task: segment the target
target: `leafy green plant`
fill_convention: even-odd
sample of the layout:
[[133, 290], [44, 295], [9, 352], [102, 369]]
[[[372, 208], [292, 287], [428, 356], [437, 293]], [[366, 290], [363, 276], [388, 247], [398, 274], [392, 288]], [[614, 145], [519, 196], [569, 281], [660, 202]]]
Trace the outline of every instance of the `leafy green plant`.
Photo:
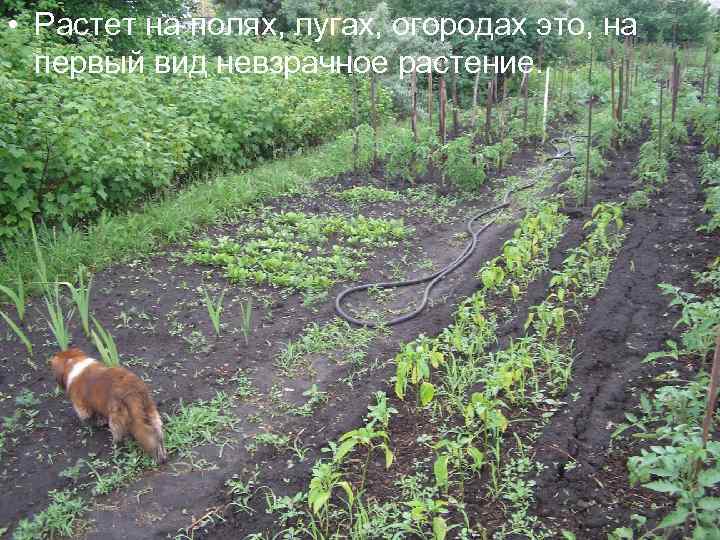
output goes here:
[[14, 290], [9, 287], [4, 285], [0, 285], [0, 292], [2, 292], [9, 297], [15, 306], [18, 317], [21, 323], [24, 319], [26, 303], [26, 297], [24, 283], [22, 276], [18, 273], [17, 276], [17, 285]]
[[60, 284], [56, 282], [52, 284], [46, 284], [46, 290], [44, 298], [48, 315], [46, 319], [49, 327], [60, 349], [64, 351], [68, 349], [70, 344], [71, 338], [67, 322], [71, 318], [72, 310], [66, 317], [61, 302]]
[[4, 312], [0, 310], [0, 315], [5, 321], [11, 329], [26, 347], [28, 354], [33, 355], [33, 347], [30, 341], [24, 331]]
[[108, 367], [116, 367], [120, 365], [120, 359], [116, 344], [111, 334], [106, 330], [102, 326], [97, 319], [92, 318], [95, 328], [92, 332], [92, 340], [100, 354], [103, 361]]
[[486, 181], [485, 166], [485, 159], [482, 152], [474, 148], [472, 135], [464, 135], [449, 142], [435, 154], [434, 161], [446, 177], [460, 187], [467, 190], [476, 189]]
[[[307, 292], [325, 291], [333, 285], [337, 279], [348, 279], [354, 277], [358, 268], [364, 264], [365, 250], [357, 248], [388, 247], [407, 237], [409, 231], [400, 220], [389, 220], [369, 218], [358, 216], [348, 219], [338, 216], [310, 216], [297, 212], [288, 212], [269, 216], [264, 228], [247, 227], [239, 232], [239, 241], [224, 237], [215, 241], [203, 240], [195, 243], [193, 252], [188, 257], [190, 261], [224, 267], [230, 281], [242, 283], [251, 282]], [[327, 250], [331, 235], [337, 235], [344, 245], [333, 245]]]
[[364, 463], [360, 485], [358, 491], [362, 492], [364, 488], [368, 468], [371, 455], [376, 450], [383, 450], [385, 457], [385, 464], [386, 468], [390, 468], [394, 459], [394, 455], [389, 446], [389, 437], [386, 431], [376, 430], [370, 426], [366, 426], [348, 432], [342, 435], [339, 440], [339, 444], [333, 458], [338, 463], [342, 463], [345, 457], [358, 446], [365, 446], [367, 450]]
[[90, 328], [90, 296], [92, 284], [92, 276], [88, 276], [88, 270], [82, 265], [76, 273], [77, 279], [77, 285], [67, 282], [61, 283], [69, 289], [72, 299], [80, 315], [83, 330], [86, 336], [91, 337]]

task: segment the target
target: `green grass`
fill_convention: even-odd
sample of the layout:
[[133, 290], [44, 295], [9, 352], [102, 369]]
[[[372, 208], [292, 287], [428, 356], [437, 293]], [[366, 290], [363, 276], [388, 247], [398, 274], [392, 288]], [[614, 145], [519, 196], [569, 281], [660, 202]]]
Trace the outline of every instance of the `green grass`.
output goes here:
[[[195, 183], [182, 190], [149, 200], [137, 211], [114, 215], [104, 214], [94, 223], [86, 227], [50, 229], [41, 225], [38, 231], [38, 240], [46, 267], [44, 281], [73, 281], [78, 265], [83, 265], [96, 271], [129, 258], [148, 254], [169, 243], [188, 239], [192, 233], [205, 226], [223, 220], [231, 220], [244, 208], [261, 200], [291, 192], [315, 180], [337, 175], [353, 168], [352, 132], [346, 132], [334, 141], [288, 158], [271, 161], [235, 175], [220, 177], [208, 182]], [[5, 256], [0, 265], [0, 283], [14, 283], [19, 272], [30, 289], [37, 290], [37, 284], [33, 282], [37, 269], [36, 264], [37, 258], [31, 235], [27, 236], [1, 246]], [[399, 127], [393, 125], [385, 128], [380, 135], [381, 139], [391, 139]], [[372, 156], [364, 151], [360, 157], [359, 166], [367, 166]]]

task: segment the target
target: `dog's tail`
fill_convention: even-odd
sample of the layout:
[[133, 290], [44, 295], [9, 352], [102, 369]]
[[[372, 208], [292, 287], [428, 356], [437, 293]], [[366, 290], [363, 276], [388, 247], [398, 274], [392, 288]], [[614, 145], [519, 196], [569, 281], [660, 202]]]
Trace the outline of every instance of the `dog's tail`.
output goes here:
[[135, 439], [143, 449], [159, 463], [164, 463], [167, 459], [167, 454], [164, 445], [163, 426], [161, 418], [153, 401], [147, 396], [143, 396], [143, 399], [135, 400], [127, 400], [126, 403], [130, 413], [130, 423], [129, 430]]

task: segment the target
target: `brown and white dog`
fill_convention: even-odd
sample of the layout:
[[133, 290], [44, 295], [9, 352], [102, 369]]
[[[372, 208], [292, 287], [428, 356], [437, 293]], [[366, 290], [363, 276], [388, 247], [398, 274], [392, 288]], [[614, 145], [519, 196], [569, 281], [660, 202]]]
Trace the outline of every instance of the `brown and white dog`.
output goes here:
[[144, 450], [158, 462], [163, 464], [166, 460], [161, 418], [145, 384], [140, 378], [125, 368], [117, 367], [108, 367], [89, 357], [82, 351], [75, 347], [57, 354], [49, 360], [58, 384], [66, 391], [79, 418], [84, 421], [94, 417], [102, 423], [108, 422], [114, 444], [121, 441], [127, 433], [131, 434]]

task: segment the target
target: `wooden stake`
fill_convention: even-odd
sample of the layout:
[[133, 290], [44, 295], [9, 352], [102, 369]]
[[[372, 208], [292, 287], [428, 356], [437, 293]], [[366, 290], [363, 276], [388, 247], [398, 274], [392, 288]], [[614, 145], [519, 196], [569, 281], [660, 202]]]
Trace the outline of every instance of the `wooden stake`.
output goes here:
[[549, 66], [546, 68], [545, 91], [544, 97], [543, 120], [543, 144], [546, 139], [547, 123], [548, 103], [549, 90], [550, 72], [551, 70]]
[[[589, 174], [591, 150], [592, 138], [592, 112], [594, 95], [591, 92], [588, 103], [588, 127], [586, 143], [586, 158], [585, 185], [583, 206], [587, 208], [589, 201]], [[592, 78], [593, 56], [593, 49], [591, 49], [591, 53], [588, 78], [589, 77], [590, 86], [592, 89]]]
[[704, 101], [706, 91], [707, 81], [709, 73], [708, 74], [710, 59], [711, 49], [710, 45], [710, 41], [708, 41], [706, 48], [703, 69], [703, 78], [701, 87], [701, 91], [700, 100]]
[[411, 74], [411, 96], [412, 106], [411, 123], [413, 134], [415, 142], [419, 141], [418, 140], [417, 111], [417, 96], [417, 74], [414, 69]]
[[618, 67], [618, 92], [617, 109], [616, 118], [619, 124], [622, 122], [623, 111], [624, 95], [624, 59], [621, 59], [620, 63]]
[[353, 74], [351, 78], [352, 82], [353, 103], [352, 101], [353, 111], [354, 134], [353, 147], [353, 168], [356, 172], [358, 170], [359, 154], [359, 100], [359, 95], [357, 79], [357, 75]]
[[433, 77], [431, 71], [428, 75], [427, 101], [428, 113], [428, 120], [430, 125], [432, 125], [433, 107]]
[[453, 123], [453, 132], [456, 137], [459, 132], [459, 108], [458, 97], [457, 76], [457, 72], [453, 69], [452, 82], [452, 101]]
[[671, 93], [672, 100], [671, 117], [671, 122], [675, 123], [676, 114], [679, 85], [680, 74], [679, 65], [677, 58], [677, 49], [674, 49], [673, 54], [673, 71]]
[[528, 130], [529, 106], [529, 92], [530, 72], [524, 74], [523, 81], [521, 85], [521, 89], [523, 98], [524, 106], [523, 130], [526, 140], [528, 135], [527, 128]]
[[441, 72], [439, 75], [439, 137], [441, 144], [445, 144], [446, 140], [446, 105], [447, 101], [445, 80], [444, 76]]
[[491, 79], [488, 84], [486, 103], [485, 135], [485, 144], [488, 145], [490, 144], [490, 131], [492, 112], [493, 85], [493, 82]]
[[714, 415], [718, 397], [718, 386], [720, 382], [720, 330], [716, 338], [716, 345], [710, 377], [707, 400], [707, 405], [703, 423], [703, 446], [706, 446], [709, 439], [711, 426]]
[[617, 119], [617, 113], [615, 95], [615, 79], [614, 56], [614, 52], [612, 48], [610, 48], [609, 63], [611, 90], [611, 107], [612, 115], [613, 119]]
[[663, 132], [663, 91], [665, 82], [661, 80], [659, 84], [660, 84], [659, 109], [659, 120], [658, 124], [659, 132], [658, 155], [658, 160], [661, 161], [662, 159]]
[[475, 77], [473, 88], [473, 105], [472, 103], [473, 111], [473, 116], [472, 125], [474, 131], [477, 128], [478, 116], [478, 98], [479, 90], [480, 74], [479, 70]]
[[372, 125], [374, 138], [373, 151], [373, 166], [376, 167], [378, 163], [378, 131], [379, 125], [377, 111], [377, 80], [374, 72], [371, 78], [371, 84], [370, 89]]

